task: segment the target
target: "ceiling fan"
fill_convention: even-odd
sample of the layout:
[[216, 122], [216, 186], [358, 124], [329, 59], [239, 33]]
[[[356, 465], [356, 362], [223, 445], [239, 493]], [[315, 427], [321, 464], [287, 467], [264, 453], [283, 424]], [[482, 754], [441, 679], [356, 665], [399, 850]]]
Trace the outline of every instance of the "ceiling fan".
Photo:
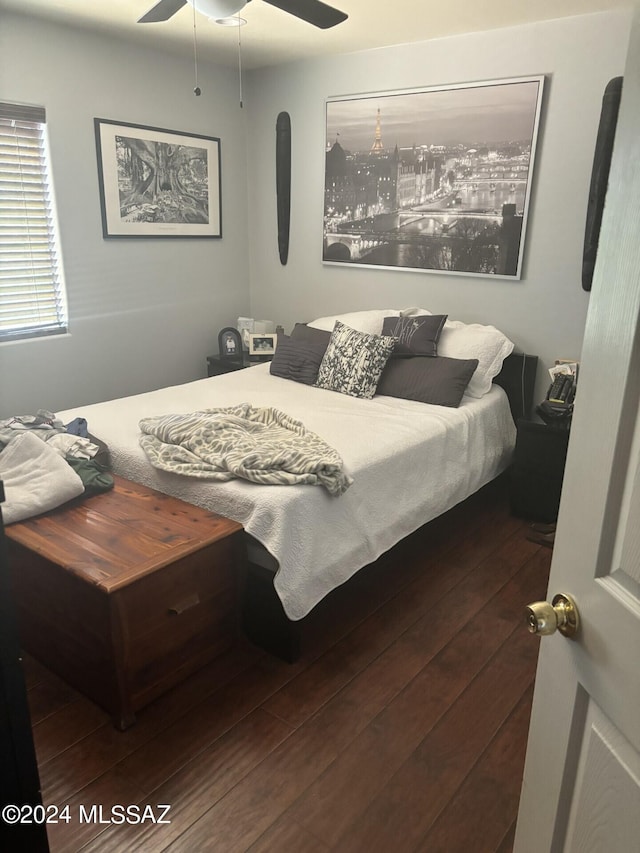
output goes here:
[[[251, 0], [160, 0], [157, 4], [138, 20], [138, 23], [151, 23], [167, 21], [188, 2], [198, 11], [215, 19], [223, 19], [237, 14]], [[318, 0], [263, 0], [266, 2], [317, 27], [324, 29], [330, 28], [346, 20], [348, 15]]]

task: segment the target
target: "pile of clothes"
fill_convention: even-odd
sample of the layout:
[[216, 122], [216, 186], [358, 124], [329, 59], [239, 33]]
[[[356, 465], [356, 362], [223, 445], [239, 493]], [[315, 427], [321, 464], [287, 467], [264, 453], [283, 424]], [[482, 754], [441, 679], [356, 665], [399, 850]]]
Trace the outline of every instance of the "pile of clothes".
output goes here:
[[78, 418], [66, 425], [59, 421], [54, 413], [41, 409], [34, 415], [22, 415], [0, 420], [0, 480], [4, 484], [5, 501], [1, 509], [5, 524], [20, 521], [50, 510], [81, 496], [89, 496], [113, 488], [113, 479], [110, 473], [109, 453], [107, 446], [90, 434], [85, 418]]

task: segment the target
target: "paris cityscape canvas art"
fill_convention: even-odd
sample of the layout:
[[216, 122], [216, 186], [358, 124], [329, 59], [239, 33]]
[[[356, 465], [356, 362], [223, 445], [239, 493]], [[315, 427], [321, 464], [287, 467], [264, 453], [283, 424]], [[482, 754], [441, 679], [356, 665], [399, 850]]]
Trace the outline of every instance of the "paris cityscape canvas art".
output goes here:
[[520, 279], [522, 270], [526, 224], [530, 200], [544, 76], [530, 77], [332, 98], [326, 104], [325, 177], [323, 236], [323, 259], [324, 263]]

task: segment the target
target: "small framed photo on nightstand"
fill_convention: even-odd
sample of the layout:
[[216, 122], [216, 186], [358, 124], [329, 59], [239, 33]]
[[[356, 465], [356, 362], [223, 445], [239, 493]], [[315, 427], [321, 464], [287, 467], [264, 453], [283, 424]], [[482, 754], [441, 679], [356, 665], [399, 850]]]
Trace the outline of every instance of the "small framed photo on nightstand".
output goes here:
[[226, 327], [221, 330], [218, 335], [219, 354], [222, 359], [238, 360], [242, 358], [242, 339], [241, 334], [236, 328], [230, 327]]
[[274, 333], [255, 333], [249, 335], [249, 356], [272, 356], [274, 355], [278, 336]]

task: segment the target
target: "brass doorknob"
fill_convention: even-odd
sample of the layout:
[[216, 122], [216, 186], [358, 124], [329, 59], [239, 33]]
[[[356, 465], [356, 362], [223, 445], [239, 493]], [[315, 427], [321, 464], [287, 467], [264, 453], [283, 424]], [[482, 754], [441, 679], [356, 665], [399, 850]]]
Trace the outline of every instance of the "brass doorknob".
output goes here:
[[579, 626], [579, 615], [574, 599], [569, 595], [560, 593], [554, 596], [551, 604], [545, 601], [532, 603], [526, 607], [527, 628], [531, 633], [541, 635], [548, 635], [553, 633], [557, 630], [567, 637], [572, 638], [576, 636]]

